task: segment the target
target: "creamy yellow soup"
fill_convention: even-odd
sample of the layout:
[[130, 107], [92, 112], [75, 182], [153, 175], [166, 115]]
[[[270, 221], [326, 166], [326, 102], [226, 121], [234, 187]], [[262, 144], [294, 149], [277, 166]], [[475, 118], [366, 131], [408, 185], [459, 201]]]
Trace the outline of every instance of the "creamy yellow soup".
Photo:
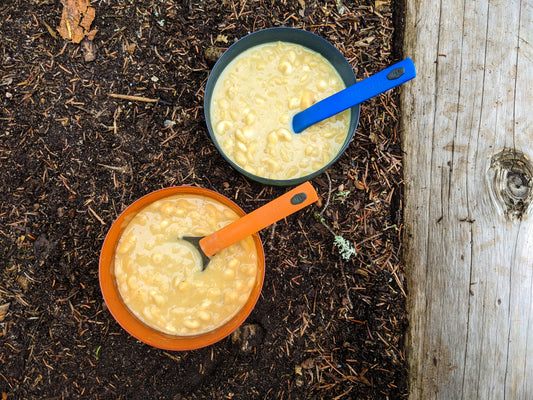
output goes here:
[[292, 116], [315, 103], [345, 88], [343, 81], [332, 65], [321, 55], [297, 44], [282, 42], [275, 42], [253, 47], [235, 58], [224, 70], [218, 80], [213, 91], [210, 116], [214, 129], [214, 135], [222, 150], [234, 163], [254, 175], [270, 179], [293, 179], [308, 175], [327, 165], [339, 152], [347, 137], [350, 118], [350, 109], [310, 127], [296, 135], [292, 129]]
[[254, 242], [251, 236], [221, 251], [212, 257], [206, 269], [202, 272], [200, 255], [191, 244], [180, 239], [184, 236], [205, 236], [238, 219], [237, 214], [228, 207], [208, 197], [184, 194], [164, 198], [145, 207], [129, 222], [122, 235], [116, 249], [114, 272], [120, 294], [125, 304], [138, 318], [151, 327], [172, 335], [194, 335], [208, 332], [222, 325], [234, 316], [244, 305], [257, 281], [258, 257]]

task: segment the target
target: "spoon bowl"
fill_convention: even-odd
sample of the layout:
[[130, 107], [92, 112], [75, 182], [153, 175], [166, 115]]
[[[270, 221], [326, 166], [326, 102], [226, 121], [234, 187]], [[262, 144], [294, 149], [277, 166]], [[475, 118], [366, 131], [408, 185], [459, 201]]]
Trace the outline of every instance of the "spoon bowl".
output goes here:
[[221, 250], [274, 223], [307, 206], [317, 201], [318, 197], [316, 192], [310, 182], [306, 182], [281, 196], [219, 230], [205, 237], [197, 237], [185, 236], [181, 238], [190, 244], [197, 250], [201, 257], [202, 263], [202, 270], [206, 269], [212, 256]]

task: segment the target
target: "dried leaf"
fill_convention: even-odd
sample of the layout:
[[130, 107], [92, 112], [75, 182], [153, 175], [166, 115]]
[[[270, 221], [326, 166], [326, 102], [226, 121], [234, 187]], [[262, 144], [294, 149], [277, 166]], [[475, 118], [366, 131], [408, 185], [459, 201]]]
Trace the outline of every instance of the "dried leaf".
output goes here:
[[83, 55], [86, 62], [90, 62], [95, 60], [96, 58], [96, 50], [93, 41], [87, 38], [87, 39], [82, 40], [81, 45]]
[[10, 304], [11, 303], [7, 303], [0, 305], [0, 322], [2, 322], [4, 320], [9, 308]]
[[128, 54], [133, 55], [137, 46], [138, 45], [134, 42], [130, 44], [131, 43], [126, 42], [124, 46], [124, 49]]
[[312, 357], [305, 360], [301, 363], [301, 367], [304, 369], [311, 369], [315, 367], [316, 362], [315, 358]]
[[95, 9], [90, 4], [89, 0], [62, 0], [63, 8], [62, 17], [60, 25], [57, 29], [60, 35], [65, 39], [70, 40], [74, 43], [80, 43], [86, 36], [89, 40], [93, 39], [97, 31], [95, 30], [91, 30], [90, 27], [95, 17]]
[[221, 57], [224, 52], [225, 49], [219, 47], [213, 46], [208, 46], [204, 52], [204, 57], [205, 55], [206, 60], [210, 66], [214, 65], [219, 58]]
[[215, 42], [219, 42], [228, 43], [228, 36], [226, 35], [219, 34], [216, 39]]
[[[86, 31], [90, 31], [90, 27], [95, 17], [95, 8], [91, 7], [89, 2], [86, 0], [84, 5], [82, 1], [80, 5], [81, 6], [80, 11], [81, 18], [79, 22], [79, 25]], [[84, 8], [85, 10], [85, 16], [84, 13]]]
[[44, 21], [41, 22], [44, 24], [47, 29], [49, 33], [53, 38], [57, 40], [58, 38], [55, 32], [51, 26], [49, 25]]
[[368, 47], [375, 39], [375, 37], [371, 36], [372, 37], [368, 37], [354, 43], [354, 46], [357, 47]]
[[375, 6], [374, 4], [375, 9], [379, 12], [384, 12], [389, 11], [390, 2], [385, 0], [375, 0]]
[[361, 190], [365, 190], [366, 188], [364, 184], [359, 180], [355, 180], [354, 183], [354, 187], [355, 185], [356, 189]]
[[21, 275], [16, 278], [16, 280], [17, 284], [21, 287], [24, 292], [25, 292], [28, 290], [30, 283], [30, 279], [23, 275]]

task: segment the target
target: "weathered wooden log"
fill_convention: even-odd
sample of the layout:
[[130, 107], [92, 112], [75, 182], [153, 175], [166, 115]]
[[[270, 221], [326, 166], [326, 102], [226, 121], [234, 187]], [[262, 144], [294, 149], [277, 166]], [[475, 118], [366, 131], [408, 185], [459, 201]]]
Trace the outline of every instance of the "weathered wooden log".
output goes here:
[[401, 88], [405, 189], [405, 220], [404, 255], [409, 291], [408, 310], [410, 323], [407, 346], [410, 374], [410, 399], [533, 399], [533, 42], [533, 0], [490, 0], [429, 2], [406, 0], [404, 47], [404, 56], [412, 58], [417, 68], [418, 77]]

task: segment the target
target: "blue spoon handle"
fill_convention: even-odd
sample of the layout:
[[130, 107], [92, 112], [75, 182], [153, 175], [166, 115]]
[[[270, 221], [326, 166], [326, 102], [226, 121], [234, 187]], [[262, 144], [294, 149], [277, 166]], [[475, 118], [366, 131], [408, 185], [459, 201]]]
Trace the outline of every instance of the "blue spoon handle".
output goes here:
[[293, 117], [292, 124], [295, 133], [299, 133], [312, 125], [363, 102], [388, 90], [398, 86], [412, 79], [416, 76], [416, 72], [414, 64], [409, 57], [403, 60], [329, 97], [298, 113]]

